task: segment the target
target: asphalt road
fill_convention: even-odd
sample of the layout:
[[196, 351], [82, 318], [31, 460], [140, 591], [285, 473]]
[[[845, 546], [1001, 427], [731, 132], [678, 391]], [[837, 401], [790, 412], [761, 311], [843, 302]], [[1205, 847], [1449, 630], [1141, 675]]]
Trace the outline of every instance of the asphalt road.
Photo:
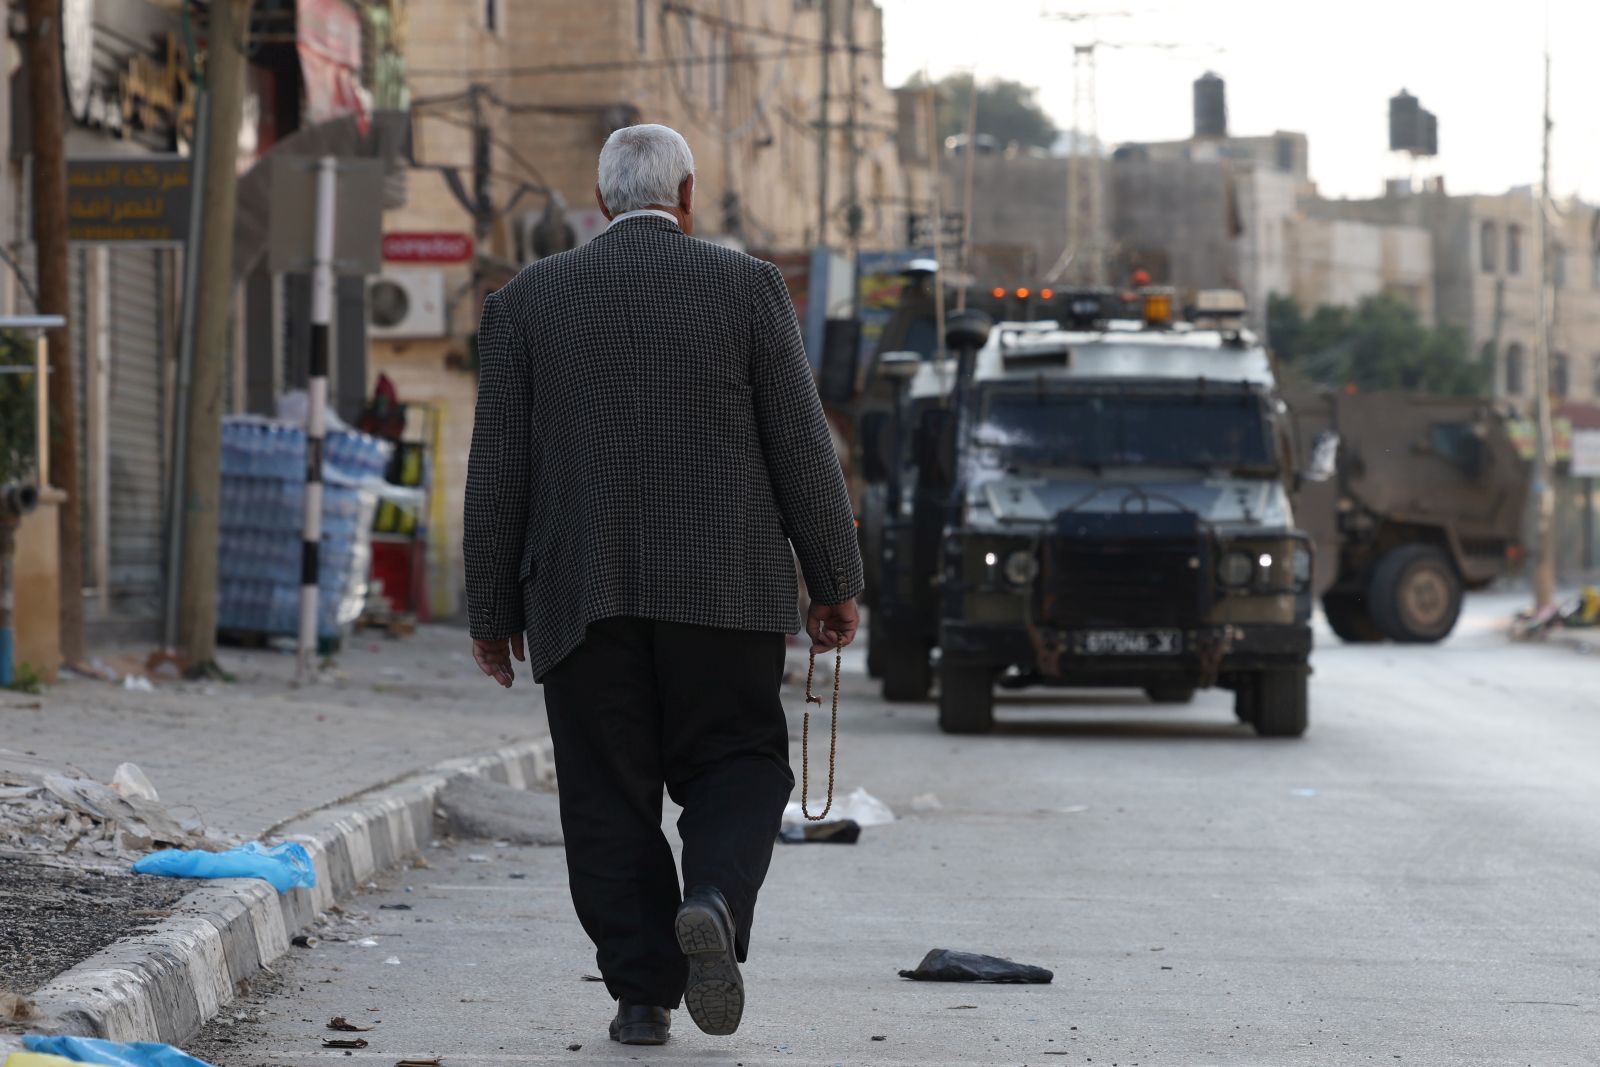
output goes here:
[[[1564, 648], [1508, 645], [1496, 625], [1508, 602], [1479, 599], [1458, 635], [1441, 647], [1349, 647], [1319, 633], [1310, 733], [1299, 741], [1262, 741], [1234, 723], [1227, 693], [1204, 694], [1189, 708], [1155, 707], [1130, 694], [1003, 696], [995, 736], [960, 740], [938, 734], [931, 705], [885, 706], [864, 677], [847, 672], [839, 767], [842, 792], [862, 785], [904, 816], [850, 846], [780, 846], [757, 924], [746, 1024], [733, 1039], [707, 1038], [680, 1012], [668, 1047], [624, 1050], [605, 1039], [611, 1003], [596, 983], [591, 950], [570, 914], [561, 851], [464, 844], [429, 851], [430, 868], [403, 871], [355, 901], [355, 932], [378, 943], [330, 942], [299, 950], [194, 1048], [222, 1067], [329, 1063], [323, 1024], [334, 1014], [376, 1025], [350, 1060], [390, 1064], [405, 1056], [443, 1055], [446, 1067], [507, 1064], [932, 1065], [951, 1064], [1600, 1064], [1600, 663]], [[984, 951], [1054, 968], [1055, 984], [1027, 988], [910, 983], [895, 976], [935, 946]], [[935, 793], [940, 809], [913, 813], [912, 797]]]

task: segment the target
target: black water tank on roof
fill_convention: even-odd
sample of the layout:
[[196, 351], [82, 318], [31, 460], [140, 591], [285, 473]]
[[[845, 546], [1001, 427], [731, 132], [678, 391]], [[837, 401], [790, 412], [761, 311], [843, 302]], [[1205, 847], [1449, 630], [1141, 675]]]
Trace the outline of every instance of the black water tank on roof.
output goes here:
[[1403, 89], [1389, 100], [1389, 147], [1391, 151], [1419, 151], [1422, 147], [1422, 132], [1421, 111], [1418, 100]]
[[1194, 138], [1224, 138], [1228, 136], [1228, 126], [1224, 80], [1212, 72], [1207, 72], [1193, 83], [1194, 115]]
[[1423, 108], [1420, 112], [1420, 129], [1418, 155], [1436, 156], [1438, 152], [1438, 125], [1435, 113]]

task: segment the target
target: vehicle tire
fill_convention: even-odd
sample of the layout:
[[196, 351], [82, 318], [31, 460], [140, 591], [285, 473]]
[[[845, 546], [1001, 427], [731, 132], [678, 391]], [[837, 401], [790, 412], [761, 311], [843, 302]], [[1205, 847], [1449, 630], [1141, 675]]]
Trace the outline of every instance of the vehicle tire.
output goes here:
[[1145, 692], [1151, 701], [1158, 704], [1171, 704], [1175, 705], [1188, 704], [1193, 700], [1195, 693], [1195, 687], [1180, 683], [1171, 683], [1167, 684], [1146, 686]]
[[880, 662], [882, 673], [882, 691], [884, 699], [893, 702], [912, 702], [926, 700], [932, 685], [932, 672], [928, 648], [917, 635], [903, 635], [887, 632], [882, 637], [883, 646]]
[[992, 731], [994, 724], [993, 712], [995, 671], [986, 665], [942, 663], [940, 670], [939, 724], [942, 731], [953, 734], [980, 734]]
[[1384, 634], [1374, 622], [1366, 601], [1362, 595], [1353, 593], [1330, 593], [1323, 597], [1322, 605], [1329, 626], [1340, 639], [1347, 643], [1373, 643], [1384, 640]]
[[1374, 570], [1367, 598], [1374, 624], [1388, 639], [1405, 643], [1435, 643], [1448, 636], [1458, 620], [1462, 603], [1462, 584], [1450, 560], [1442, 551], [1429, 545], [1411, 544], [1393, 549], [1381, 558]]
[[1304, 668], [1279, 668], [1259, 671], [1242, 680], [1236, 694], [1236, 713], [1242, 721], [1249, 723], [1260, 737], [1300, 737], [1308, 727], [1308, 690], [1309, 672]]

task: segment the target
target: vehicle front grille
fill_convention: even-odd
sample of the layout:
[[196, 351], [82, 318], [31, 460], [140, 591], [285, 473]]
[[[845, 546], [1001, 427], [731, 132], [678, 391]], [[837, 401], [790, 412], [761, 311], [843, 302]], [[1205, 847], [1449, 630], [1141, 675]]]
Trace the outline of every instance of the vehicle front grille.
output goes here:
[[1063, 629], [1108, 628], [1192, 627], [1199, 624], [1210, 610], [1212, 598], [1212, 555], [1207, 536], [1193, 515], [1175, 512], [1106, 515], [1068, 513], [1058, 517], [1055, 530], [1044, 553], [1044, 567], [1040, 583], [1039, 617], [1048, 625]]

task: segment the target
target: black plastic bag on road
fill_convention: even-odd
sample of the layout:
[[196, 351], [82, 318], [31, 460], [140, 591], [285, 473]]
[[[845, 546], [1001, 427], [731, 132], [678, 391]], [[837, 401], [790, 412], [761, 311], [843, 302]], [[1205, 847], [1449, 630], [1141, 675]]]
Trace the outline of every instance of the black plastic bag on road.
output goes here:
[[946, 949], [935, 949], [929, 951], [915, 970], [900, 970], [899, 975], [904, 978], [921, 981], [1008, 983], [1015, 984], [1049, 984], [1053, 979], [1053, 972], [1047, 969], [986, 955]]
[[780, 840], [789, 844], [813, 842], [844, 844], [854, 844], [860, 839], [861, 827], [855, 820], [837, 820], [828, 822], [808, 822], [802, 825], [793, 825], [783, 826], [780, 830]]

